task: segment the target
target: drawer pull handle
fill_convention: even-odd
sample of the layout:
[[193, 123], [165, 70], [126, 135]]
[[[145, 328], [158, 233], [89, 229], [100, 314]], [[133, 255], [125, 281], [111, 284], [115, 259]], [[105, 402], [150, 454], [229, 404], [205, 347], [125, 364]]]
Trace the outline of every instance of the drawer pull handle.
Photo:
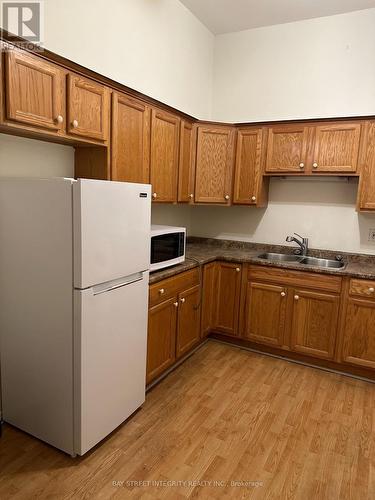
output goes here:
[[192, 199], [194, 198], [194, 194], [189, 194], [189, 198]]
[[73, 120], [72, 123], [73, 128], [77, 128], [78, 126], [78, 121], [77, 120]]
[[58, 115], [56, 118], [56, 122], [59, 124], [62, 124], [64, 120], [62, 115]]
[[302, 169], [306, 166], [305, 165], [302, 161], [299, 165], [299, 168]]
[[186, 298], [185, 300], [185, 298], [182, 298], [180, 299], [181, 303], [185, 303]]
[[229, 198], [229, 195], [225, 195], [225, 198], [224, 196], [225, 200], [229, 200], [230, 196]]
[[165, 292], [165, 290], [166, 289], [162, 288], [159, 290], [159, 294], [163, 295]]
[[153, 193], [152, 196], [153, 199], [156, 199], [157, 197], [157, 193]]
[[282, 291], [280, 295], [282, 296], [280, 297], [285, 297], [286, 295], [287, 294], [283, 291], [283, 293]]
[[256, 196], [252, 196], [251, 199], [251, 201], [256, 202]]
[[316, 169], [318, 168], [318, 163], [316, 162], [313, 163], [313, 168]]
[[299, 296], [297, 295], [295, 295], [294, 298], [294, 300], [298, 301], [299, 300]]
[[374, 287], [370, 287], [369, 290], [370, 293], [374, 293], [375, 292], [375, 288]]
[[179, 306], [178, 302], [175, 302], [173, 303], [174, 307], [178, 308], [178, 304]]
[[240, 268], [238, 267], [235, 269], [238, 274], [240, 272]]

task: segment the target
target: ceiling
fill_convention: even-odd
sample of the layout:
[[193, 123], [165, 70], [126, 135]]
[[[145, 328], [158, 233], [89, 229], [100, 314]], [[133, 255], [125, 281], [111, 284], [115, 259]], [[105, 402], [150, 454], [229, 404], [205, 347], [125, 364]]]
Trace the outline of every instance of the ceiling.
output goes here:
[[375, 7], [375, 0], [180, 0], [212, 33], [219, 34], [244, 30], [258, 27], [267, 26], [338, 14]]

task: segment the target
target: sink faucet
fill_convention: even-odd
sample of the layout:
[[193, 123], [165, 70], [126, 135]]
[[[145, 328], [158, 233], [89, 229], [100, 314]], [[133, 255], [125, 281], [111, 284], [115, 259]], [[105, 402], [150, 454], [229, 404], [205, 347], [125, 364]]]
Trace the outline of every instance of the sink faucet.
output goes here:
[[[286, 239], [287, 242], [294, 242], [298, 244], [300, 248], [301, 249], [296, 249], [295, 253], [302, 255], [307, 255], [308, 249], [308, 238], [305, 238], [300, 235], [296, 233], [293, 234], [296, 236], [287, 236]], [[298, 238], [294, 237], [297, 236]]]

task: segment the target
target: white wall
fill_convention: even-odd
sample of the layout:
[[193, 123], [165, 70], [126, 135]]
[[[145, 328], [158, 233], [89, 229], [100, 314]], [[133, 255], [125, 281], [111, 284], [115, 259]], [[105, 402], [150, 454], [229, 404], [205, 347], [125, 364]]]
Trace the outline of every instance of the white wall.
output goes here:
[[234, 122], [362, 115], [375, 114], [375, 8], [362, 11], [221, 35], [216, 37], [215, 45], [213, 119]]
[[154, 204], [152, 207], [152, 224], [166, 225], [186, 227], [188, 236], [192, 231], [192, 214], [191, 207], [187, 205], [173, 205], [175, 206], [159, 204], [161, 205]]
[[375, 216], [371, 214], [358, 214], [355, 210], [355, 205], [358, 183], [354, 181], [324, 180], [299, 181], [272, 179], [270, 185], [269, 205], [267, 209], [258, 209], [251, 207], [208, 207], [202, 206], [192, 207], [191, 234], [199, 236], [274, 244], [285, 244], [286, 236], [296, 232], [309, 238], [311, 248], [328, 249], [364, 253], [375, 253], [375, 243], [368, 243], [368, 233], [370, 228], [375, 228]]
[[29, 139], [8, 135], [0, 134], [0, 177], [9, 176], [17, 176], [58, 177], [74, 177], [74, 150], [72, 147]]
[[177, 0], [74, 0], [45, 0], [45, 44], [47, 48], [59, 54], [174, 107], [199, 118], [209, 119], [211, 115], [214, 37], [204, 25], [199, 21]]
[[[213, 119], [234, 122], [375, 114], [375, 8], [365, 11], [274, 26], [216, 36], [215, 49]], [[193, 207], [190, 233], [195, 235], [279, 244], [285, 242], [285, 236], [295, 231], [310, 237], [310, 247], [368, 253], [375, 253], [375, 245], [368, 242], [368, 230], [375, 227], [375, 215], [356, 214], [355, 209], [357, 185], [329, 181], [313, 182], [280, 181], [275, 179], [271, 181], [269, 207], [265, 210], [242, 207], [223, 208], [213, 207]]]

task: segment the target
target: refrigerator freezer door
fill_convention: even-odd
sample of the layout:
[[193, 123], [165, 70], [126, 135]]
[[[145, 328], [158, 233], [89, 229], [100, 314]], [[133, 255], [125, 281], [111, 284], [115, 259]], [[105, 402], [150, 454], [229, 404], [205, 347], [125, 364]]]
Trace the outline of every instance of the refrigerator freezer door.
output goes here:
[[151, 186], [141, 184], [81, 179], [73, 185], [74, 243], [74, 288], [84, 289], [95, 285], [124, 277], [140, 271], [148, 270], [150, 265], [150, 248]]
[[82, 455], [104, 438], [129, 417], [145, 401], [145, 381], [147, 337], [148, 285], [148, 272], [127, 277], [122, 286], [119, 280], [111, 284], [103, 285], [85, 290], [75, 290], [74, 376], [75, 382], [75, 452]]

